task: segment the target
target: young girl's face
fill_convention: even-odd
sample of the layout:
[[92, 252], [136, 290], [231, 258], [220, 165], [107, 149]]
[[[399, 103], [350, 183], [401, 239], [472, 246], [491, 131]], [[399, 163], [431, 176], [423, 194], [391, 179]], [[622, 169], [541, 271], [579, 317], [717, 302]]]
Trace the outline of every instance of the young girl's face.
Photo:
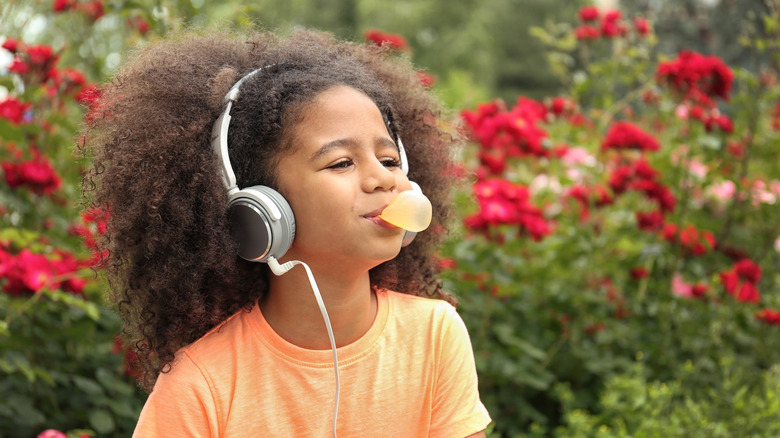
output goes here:
[[388, 131], [381, 113], [372, 100], [360, 91], [346, 86], [335, 86], [321, 93], [303, 109], [302, 117], [291, 133], [293, 151], [281, 158], [276, 170], [279, 189], [291, 205], [296, 221], [296, 238], [284, 258], [324, 263], [337, 267], [351, 266], [368, 269], [396, 256], [400, 250], [404, 231], [381, 220], [377, 216], [394, 198], [400, 191], [412, 189], [409, 181], [400, 168], [399, 151]]

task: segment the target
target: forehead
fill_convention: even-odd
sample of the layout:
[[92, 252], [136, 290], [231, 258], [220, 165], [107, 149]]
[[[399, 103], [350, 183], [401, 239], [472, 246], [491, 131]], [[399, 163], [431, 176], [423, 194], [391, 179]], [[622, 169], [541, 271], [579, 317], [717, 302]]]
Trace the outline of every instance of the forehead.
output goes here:
[[390, 137], [384, 116], [371, 98], [362, 92], [352, 87], [342, 85], [329, 88], [315, 96], [309, 103], [302, 107], [295, 122], [290, 131], [295, 149], [302, 146], [301, 142], [320, 144], [359, 135], [368, 135]]

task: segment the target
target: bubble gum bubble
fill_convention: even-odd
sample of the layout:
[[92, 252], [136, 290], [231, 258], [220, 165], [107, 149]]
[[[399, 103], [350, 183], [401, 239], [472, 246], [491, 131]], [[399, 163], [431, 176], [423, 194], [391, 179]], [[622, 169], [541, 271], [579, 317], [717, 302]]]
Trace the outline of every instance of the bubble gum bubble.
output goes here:
[[432, 216], [432, 207], [430, 201], [421, 193], [412, 190], [408, 190], [400, 193], [381, 213], [379, 217], [389, 223], [409, 231], [416, 232], [425, 230], [430, 224]]

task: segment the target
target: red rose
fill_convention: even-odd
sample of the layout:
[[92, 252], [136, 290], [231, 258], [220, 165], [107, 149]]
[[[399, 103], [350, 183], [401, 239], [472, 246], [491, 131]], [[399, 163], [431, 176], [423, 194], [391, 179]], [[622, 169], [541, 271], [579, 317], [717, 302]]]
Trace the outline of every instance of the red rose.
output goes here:
[[10, 52], [15, 54], [18, 50], [19, 46], [19, 42], [17, 40], [10, 38], [6, 38], [1, 47], [6, 50]]
[[707, 56], [691, 51], [682, 51], [675, 60], [659, 64], [656, 74], [657, 79], [660, 83], [667, 84], [685, 96], [684, 98], [712, 105], [708, 100], [712, 97], [719, 97], [728, 101], [734, 75], [730, 68], [723, 63], [721, 59], [714, 56]]
[[415, 73], [418, 80], [425, 88], [429, 88], [434, 85], [435, 81], [435, 77], [427, 72], [419, 71]]
[[638, 34], [643, 36], [650, 34], [650, 27], [648, 22], [645, 18], [639, 17], [634, 17], [633, 22], [634, 26]]
[[30, 70], [30, 66], [21, 59], [18, 56], [13, 59], [11, 66], [8, 67], [9, 72], [21, 75], [27, 74]]
[[597, 7], [593, 6], [586, 6], [581, 8], [579, 12], [579, 16], [582, 21], [596, 21], [599, 17], [599, 11]]
[[30, 106], [30, 104], [26, 104], [12, 97], [8, 97], [5, 101], [0, 102], [0, 117], [8, 120], [17, 125], [23, 122], [25, 112]]
[[600, 30], [594, 26], [588, 25], [582, 25], [575, 28], [574, 33], [576, 39], [581, 40], [594, 40], [599, 38], [601, 34]]
[[757, 283], [760, 281], [761, 275], [761, 270], [759, 266], [749, 259], [745, 258], [735, 263], [734, 266], [738, 275], [743, 279], [750, 282]]
[[52, 8], [54, 12], [63, 12], [69, 9], [73, 8], [77, 0], [54, 0], [52, 4]]
[[635, 280], [639, 280], [648, 276], [649, 272], [646, 268], [642, 267], [633, 267], [635, 268], [631, 268], [630, 273], [631, 277]]
[[649, 231], [654, 231], [661, 230], [663, 227], [665, 218], [662, 212], [657, 210], [648, 213], [638, 212], [640, 211], [635, 212], [638, 228], [642, 230]]
[[408, 46], [407, 42], [402, 36], [395, 34], [385, 33], [381, 31], [373, 29], [365, 31], [364, 36], [365, 39], [374, 43], [380, 46], [386, 45], [392, 49], [401, 50], [405, 50]]
[[756, 319], [760, 320], [770, 325], [780, 326], [780, 310], [763, 309], [755, 314]]
[[658, 141], [651, 135], [632, 123], [624, 121], [620, 121], [611, 125], [602, 144], [602, 150], [614, 149], [618, 150], [627, 149], [632, 149], [650, 151], [655, 151], [661, 149]]

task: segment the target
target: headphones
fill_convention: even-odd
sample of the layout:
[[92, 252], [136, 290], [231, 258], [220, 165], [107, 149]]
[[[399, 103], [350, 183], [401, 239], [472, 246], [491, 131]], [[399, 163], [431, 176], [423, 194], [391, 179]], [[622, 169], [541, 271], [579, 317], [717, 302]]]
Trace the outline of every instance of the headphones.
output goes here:
[[[267, 263], [270, 258], [280, 259], [287, 251], [295, 238], [295, 217], [289, 204], [280, 193], [269, 187], [260, 185], [247, 187], [240, 189], [237, 185], [236, 178], [229, 159], [228, 146], [228, 130], [231, 118], [230, 111], [239, 94], [240, 86], [248, 79], [271, 65], [256, 69], [244, 76], [233, 85], [224, 98], [225, 107], [222, 113], [213, 125], [211, 143], [220, 161], [220, 176], [228, 192], [230, 219], [236, 226], [239, 248], [238, 255], [245, 260]], [[403, 144], [396, 135], [401, 169], [404, 174], [408, 175], [408, 163]], [[418, 233], [406, 231], [401, 246], [408, 246]], [[422, 192], [418, 184], [410, 181], [414, 191]], [[387, 130], [392, 133], [389, 121]]]

